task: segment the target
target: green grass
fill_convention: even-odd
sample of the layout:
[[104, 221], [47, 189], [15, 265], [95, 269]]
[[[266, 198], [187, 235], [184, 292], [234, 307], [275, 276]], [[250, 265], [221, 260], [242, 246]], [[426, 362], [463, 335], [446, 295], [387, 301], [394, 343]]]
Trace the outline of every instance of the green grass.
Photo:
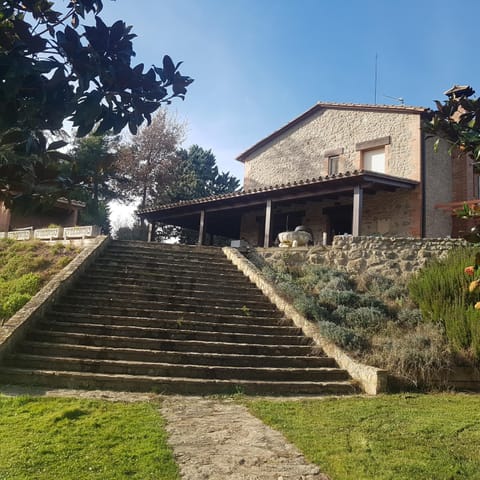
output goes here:
[[480, 396], [442, 394], [438, 395], [396, 395], [371, 398], [352, 398], [298, 401], [284, 401], [244, 400], [251, 412], [273, 428], [280, 431], [303, 452], [308, 460], [315, 463], [334, 480], [356, 479], [435, 480], [480, 479]]
[[178, 470], [166, 441], [164, 423], [158, 412], [158, 403], [127, 403], [84, 400], [22, 397], [10, 398], [0, 396], [0, 480], [68, 480], [109, 479], [168, 480], [179, 479]]
[[39, 241], [31, 241], [25, 242], [6, 239], [8, 240], [0, 240], [0, 325], [13, 315], [39, 291], [41, 287], [72, 260], [78, 252], [77, 248], [56, 243], [52, 245]]

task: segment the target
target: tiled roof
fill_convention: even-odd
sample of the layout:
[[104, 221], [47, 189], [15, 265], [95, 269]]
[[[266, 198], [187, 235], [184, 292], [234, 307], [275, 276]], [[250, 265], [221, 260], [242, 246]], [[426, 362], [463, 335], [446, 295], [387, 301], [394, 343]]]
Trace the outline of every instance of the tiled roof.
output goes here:
[[410, 113], [421, 114], [429, 110], [425, 107], [397, 105], [376, 105], [368, 104], [346, 103], [318, 102], [318, 103], [274, 132], [247, 149], [236, 158], [239, 161], [243, 162], [247, 156], [260, 147], [266, 144], [276, 137], [283, 133], [296, 124], [312, 115], [319, 110], [324, 109], [350, 109], [370, 111], [405, 113]]
[[302, 186], [320, 184], [324, 184], [331, 181], [362, 176], [368, 174], [380, 180], [392, 180], [401, 181], [407, 184], [416, 185], [418, 182], [375, 172], [360, 170], [354, 170], [327, 176], [301, 180], [286, 183], [246, 190], [241, 190], [230, 193], [195, 199], [176, 202], [175, 203], [159, 205], [137, 211], [139, 215], [180, 207], [184, 207], [192, 205], [197, 205], [232, 198], [236, 198], [252, 196], [260, 193], [280, 191]]

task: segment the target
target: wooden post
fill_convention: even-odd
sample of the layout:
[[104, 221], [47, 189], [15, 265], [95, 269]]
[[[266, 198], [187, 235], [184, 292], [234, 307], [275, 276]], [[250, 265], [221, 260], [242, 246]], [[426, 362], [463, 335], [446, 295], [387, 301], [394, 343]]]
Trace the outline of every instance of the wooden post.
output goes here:
[[352, 233], [354, 237], [360, 236], [361, 230], [362, 215], [363, 201], [363, 189], [359, 186], [355, 186], [353, 194], [353, 212], [352, 229]]
[[266, 204], [265, 226], [264, 243], [264, 248], [268, 248], [270, 243], [271, 222], [272, 218], [271, 211], [272, 213], [272, 201], [273, 200], [269, 199]]
[[148, 235], [147, 240], [148, 242], [152, 242], [153, 240], [153, 235], [155, 222], [149, 222], [148, 227]]
[[198, 245], [200, 246], [204, 244], [205, 232], [205, 210], [202, 210], [200, 213], [199, 232], [198, 241]]

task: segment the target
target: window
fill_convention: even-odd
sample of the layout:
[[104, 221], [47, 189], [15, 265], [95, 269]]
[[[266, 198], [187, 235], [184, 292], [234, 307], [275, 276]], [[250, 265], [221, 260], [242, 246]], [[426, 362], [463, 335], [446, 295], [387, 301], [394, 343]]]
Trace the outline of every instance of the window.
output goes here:
[[378, 149], [368, 150], [363, 152], [363, 169], [365, 170], [382, 173], [385, 173], [385, 148], [383, 147]]
[[[341, 164], [340, 159], [344, 152], [343, 146], [342, 148], [329, 149], [324, 152], [324, 157], [326, 161], [326, 169], [327, 175], [335, 175], [339, 173]], [[325, 171], [324, 168], [323, 166], [322, 170]]]
[[339, 155], [333, 155], [328, 157], [328, 175], [334, 175], [338, 173], [339, 173]]

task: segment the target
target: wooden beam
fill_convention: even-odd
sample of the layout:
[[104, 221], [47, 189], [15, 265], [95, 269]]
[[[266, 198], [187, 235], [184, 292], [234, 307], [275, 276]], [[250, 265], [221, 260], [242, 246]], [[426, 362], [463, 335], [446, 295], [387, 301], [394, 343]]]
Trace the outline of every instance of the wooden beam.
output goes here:
[[205, 234], [205, 210], [201, 210], [200, 215], [199, 229], [198, 244], [200, 246], [204, 244]]
[[356, 237], [360, 236], [361, 230], [362, 215], [363, 201], [363, 191], [362, 187], [358, 185], [354, 187], [353, 200], [353, 210], [352, 233], [355, 238]]
[[265, 225], [264, 246], [264, 248], [268, 248], [270, 245], [270, 236], [272, 220], [272, 200], [268, 199], [266, 203]]

